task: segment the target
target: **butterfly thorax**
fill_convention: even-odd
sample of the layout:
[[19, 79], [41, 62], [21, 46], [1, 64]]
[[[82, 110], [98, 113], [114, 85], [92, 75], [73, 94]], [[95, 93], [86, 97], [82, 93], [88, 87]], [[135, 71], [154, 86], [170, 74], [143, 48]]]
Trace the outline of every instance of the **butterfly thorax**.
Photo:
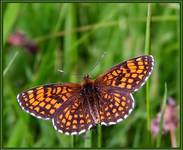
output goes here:
[[82, 86], [82, 90], [81, 92], [84, 100], [84, 104], [85, 102], [87, 107], [88, 106], [90, 113], [93, 119], [96, 124], [100, 122], [99, 107], [99, 98], [97, 94], [98, 93], [94, 83], [94, 80], [91, 80], [89, 77], [89, 75], [85, 75], [87, 76], [84, 76], [84, 80]]

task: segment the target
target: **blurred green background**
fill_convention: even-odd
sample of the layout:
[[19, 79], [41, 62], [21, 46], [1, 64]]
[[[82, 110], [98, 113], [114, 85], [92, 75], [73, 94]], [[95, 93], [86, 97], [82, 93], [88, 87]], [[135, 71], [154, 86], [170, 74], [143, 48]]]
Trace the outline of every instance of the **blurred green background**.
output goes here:
[[[90, 73], [91, 78], [95, 78], [100, 74], [114, 65], [130, 58], [145, 54], [145, 43], [147, 11], [147, 3], [74, 3], [8, 3], [3, 5], [3, 34], [4, 42], [3, 61], [4, 73], [3, 71], [4, 83], [3, 114], [3, 147], [40, 147], [51, 148], [74, 147], [91, 147], [116, 148], [123, 147], [130, 148], [157, 147], [157, 138], [153, 138], [150, 131], [147, 127], [146, 100], [146, 96], [149, 95], [150, 111], [150, 120], [155, 117], [161, 108], [165, 91], [164, 84], [167, 83], [167, 97], [171, 97], [175, 100], [177, 105], [179, 105], [179, 85], [180, 81], [179, 70], [179, 46], [180, 42], [179, 38], [179, 4], [174, 3], [151, 3], [151, 14], [150, 39], [150, 54], [154, 55], [155, 63], [154, 70], [149, 81], [149, 90], [144, 86], [137, 92], [133, 94], [136, 102], [136, 106], [131, 115], [124, 121], [116, 125], [105, 127], [96, 127], [85, 134], [77, 136], [68, 136], [58, 133], [53, 127], [51, 122], [37, 119], [29, 115], [20, 108], [16, 99], [17, 94], [26, 89], [43, 84], [58, 82], [81, 82], [83, 74]], [[168, 133], [163, 135], [159, 147], [171, 147], [171, 141], [170, 134]], [[180, 143], [179, 126], [176, 130], [176, 137], [177, 147]], [[23, 40], [17, 36], [17, 32], [23, 34]], [[64, 73], [58, 72], [58, 69], [64, 70]], [[17, 45], [17, 38], [21, 41]], [[16, 36], [11, 38], [12, 34]]]

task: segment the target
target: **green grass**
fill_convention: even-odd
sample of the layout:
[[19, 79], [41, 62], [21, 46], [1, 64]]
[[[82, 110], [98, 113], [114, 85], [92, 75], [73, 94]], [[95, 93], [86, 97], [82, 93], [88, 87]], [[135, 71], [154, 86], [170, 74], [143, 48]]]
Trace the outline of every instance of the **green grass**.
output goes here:
[[4, 27], [3, 34], [3, 41], [4, 39], [3, 43], [5, 43], [8, 37], [9, 33], [10, 33], [12, 28], [13, 28], [15, 22], [18, 15], [19, 10], [21, 6], [21, 5], [17, 3], [15, 4], [11, 3], [13, 4], [8, 4], [6, 7], [6, 11], [4, 15], [4, 19], [3, 26]]
[[[151, 5], [150, 2], [147, 6], [147, 15], [146, 28], [145, 43], [145, 51], [144, 53], [148, 55], [150, 54], [150, 49], [151, 33], [151, 14], [152, 16], [151, 11]], [[151, 125], [150, 107], [150, 102], [149, 87], [149, 81], [147, 81], [146, 86], [146, 105], [147, 121], [147, 133], [148, 131], [147, 135], [148, 133], [147, 137], [147, 141], [149, 142], [151, 137], [150, 133]]]
[[[166, 97], [173, 97], [179, 106], [179, 85], [180, 81], [177, 69], [179, 57], [179, 46], [180, 42], [179, 31], [179, 10], [176, 4], [167, 4], [151, 3], [151, 10], [146, 3], [123, 3], [119, 4], [115, 3], [111, 4], [103, 3], [79, 3], [75, 4], [69, 3], [36, 3], [32, 4], [28, 3], [15, 4], [7, 3], [4, 9], [4, 17], [3, 24], [7, 26], [3, 30], [4, 62], [3, 117], [3, 146], [8, 148], [13, 147], [29, 147], [60, 148], [65, 147], [84, 148], [118, 148], [123, 147], [128, 148], [152, 148], [157, 146], [156, 140], [151, 139], [150, 126], [151, 121], [161, 109], [162, 104], [165, 91], [164, 83], [167, 82], [167, 90]], [[147, 83], [138, 92], [133, 93], [136, 105], [132, 113], [127, 119], [120, 123], [109, 127], [101, 126], [94, 127], [88, 133], [77, 136], [69, 136], [61, 134], [55, 131], [51, 122], [40, 120], [31, 116], [25, 112], [21, 110], [16, 99], [17, 94], [29, 88], [44, 84], [59, 82], [81, 82], [83, 74], [89, 73], [93, 79], [114, 65], [123, 61], [144, 54], [150, 54], [154, 56], [155, 62], [153, 73]], [[23, 31], [27, 37], [37, 42], [38, 47], [38, 51], [34, 54], [29, 53], [25, 48], [15, 47], [8, 44], [8, 36], [18, 30]], [[160, 135], [160, 139], [158, 139], [158, 147], [171, 147], [170, 134]], [[177, 131], [177, 140], [180, 141], [180, 135]], [[65, 70], [61, 74], [58, 70]]]
[[5, 76], [12, 65], [12, 64], [16, 58], [19, 53], [17, 50], [9, 63], [6, 67], [3, 73], [4, 78]]

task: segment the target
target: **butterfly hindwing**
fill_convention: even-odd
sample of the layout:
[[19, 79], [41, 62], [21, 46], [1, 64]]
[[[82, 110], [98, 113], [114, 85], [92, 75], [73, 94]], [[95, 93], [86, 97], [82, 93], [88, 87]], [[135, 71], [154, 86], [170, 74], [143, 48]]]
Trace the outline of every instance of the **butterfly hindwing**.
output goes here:
[[56, 130], [67, 135], [74, 135], [83, 133], [90, 129], [91, 127], [95, 125], [94, 121], [91, 115], [88, 110], [89, 109], [87, 105], [83, 105], [83, 97], [82, 97], [78, 95], [74, 97], [73, 97], [70, 103], [64, 105], [55, 115], [53, 119], [53, 124]]
[[132, 94], [124, 92], [119, 88], [106, 88], [105, 90], [103, 89], [100, 90], [100, 102], [99, 100], [100, 114], [101, 124], [106, 125], [110, 125], [115, 124], [127, 118], [132, 111], [134, 107], [135, 103]]

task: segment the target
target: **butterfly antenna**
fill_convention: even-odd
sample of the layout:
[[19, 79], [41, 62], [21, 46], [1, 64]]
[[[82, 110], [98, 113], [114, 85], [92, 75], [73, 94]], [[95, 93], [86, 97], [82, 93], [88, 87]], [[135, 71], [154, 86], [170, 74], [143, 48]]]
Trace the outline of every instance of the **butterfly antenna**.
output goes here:
[[[102, 57], [103, 59], [106, 54], [106, 50], [104, 53], [103, 51], [103, 54], [98, 58], [96, 62], [92, 68], [94, 68], [87, 74], [91, 74], [91, 72], [93, 72], [95, 70], [99, 63], [102, 59]], [[76, 76], [80, 78], [84, 78], [83, 77], [85, 74], [80, 75], [82, 74], [72, 74], [70, 75]], [[57, 68], [58, 71], [64, 74], [68, 74], [63, 71], [65, 70], [58, 69]]]
[[104, 52], [103, 53], [98, 59], [92, 68], [94, 68], [87, 74], [91, 74], [91, 72], [93, 72], [95, 70], [99, 63], [102, 59], [103, 57], [104, 59], [104, 55], [105, 56], [107, 52], [106, 51]]
[[[80, 74], [79, 74], [75, 73], [77, 74], [73, 73], [75, 74], [70, 74], [71, 76], [75, 76], [79, 78], [83, 78], [83, 73], [82, 75]], [[64, 74], [67, 75], [69, 74], [67, 73], [65, 73], [64, 70], [58, 69], [56, 70], [59, 71], [59, 72]]]

